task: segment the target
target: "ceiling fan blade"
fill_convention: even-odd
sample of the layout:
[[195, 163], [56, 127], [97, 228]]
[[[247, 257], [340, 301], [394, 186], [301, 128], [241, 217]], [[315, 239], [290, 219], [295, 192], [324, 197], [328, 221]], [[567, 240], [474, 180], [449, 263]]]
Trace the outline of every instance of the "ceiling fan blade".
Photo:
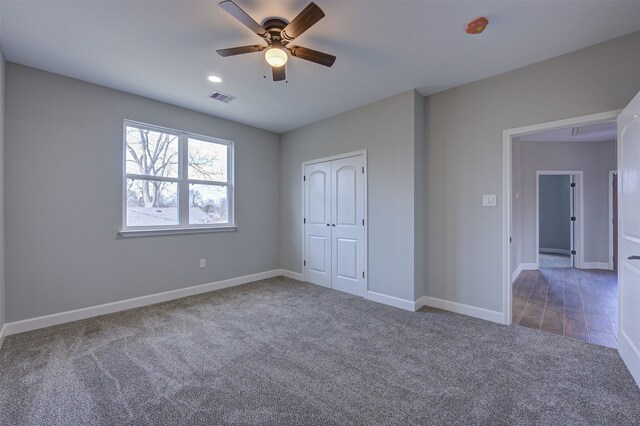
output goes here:
[[325, 16], [324, 12], [314, 3], [312, 2], [301, 12], [282, 30], [281, 35], [285, 40], [290, 41], [299, 36]]
[[285, 65], [280, 67], [272, 67], [273, 82], [274, 81], [282, 81], [286, 79]]
[[289, 46], [288, 49], [292, 56], [300, 58], [306, 60], [329, 67], [333, 65], [337, 57], [328, 54], [311, 49], [299, 46]]
[[219, 5], [222, 8], [255, 33], [259, 36], [264, 38], [269, 36], [268, 35], [267, 31], [252, 18], [243, 10], [231, 0], [225, 0], [219, 3]]
[[221, 49], [215, 50], [220, 56], [225, 57], [248, 53], [259, 52], [266, 48], [266, 46], [258, 45], [249, 45], [245, 46], [231, 48]]

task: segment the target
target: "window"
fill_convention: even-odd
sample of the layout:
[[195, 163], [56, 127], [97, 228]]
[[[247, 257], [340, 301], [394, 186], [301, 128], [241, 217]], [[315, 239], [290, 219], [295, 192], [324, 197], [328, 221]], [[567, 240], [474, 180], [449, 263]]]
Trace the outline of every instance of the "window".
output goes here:
[[121, 234], [128, 234], [177, 232], [234, 229], [233, 210], [233, 143], [221, 140], [143, 124], [125, 121], [124, 126], [123, 223]]

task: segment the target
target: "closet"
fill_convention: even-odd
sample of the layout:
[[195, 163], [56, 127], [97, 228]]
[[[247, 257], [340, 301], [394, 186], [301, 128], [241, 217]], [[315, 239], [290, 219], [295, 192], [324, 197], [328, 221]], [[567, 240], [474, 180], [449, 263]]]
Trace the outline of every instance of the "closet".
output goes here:
[[364, 153], [326, 161], [308, 162], [303, 165], [304, 197], [304, 256], [303, 267], [306, 281], [316, 284], [357, 295], [364, 296], [366, 287], [365, 275], [366, 203], [365, 185], [366, 175]]

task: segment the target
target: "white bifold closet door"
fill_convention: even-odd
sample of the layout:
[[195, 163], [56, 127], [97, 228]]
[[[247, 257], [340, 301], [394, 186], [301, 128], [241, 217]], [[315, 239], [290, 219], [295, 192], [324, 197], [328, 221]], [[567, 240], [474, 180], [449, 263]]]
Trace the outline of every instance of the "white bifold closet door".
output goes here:
[[365, 236], [364, 155], [358, 155], [353, 157], [313, 164], [305, 166], [305, 275], [307, 281], [353, 294], [363, 296], [365, 291], [365, 249], [364, 244]]
[[305, 220], [305, 269], [306, 281], [327, 287], [331, 287], [331, 223], [332, 219], [331, 202], [332, 189], [331, 184], [331, 163], [320, 163], [305, 166]]

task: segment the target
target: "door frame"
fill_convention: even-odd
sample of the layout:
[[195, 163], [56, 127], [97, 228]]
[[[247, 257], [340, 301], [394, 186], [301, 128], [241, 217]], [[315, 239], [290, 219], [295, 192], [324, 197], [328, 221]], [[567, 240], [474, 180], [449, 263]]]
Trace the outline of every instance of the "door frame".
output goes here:
[[[301, 168], [301, 182], [304, 182], [305, 170], [305, 166], [313, 164], [348, 158], [362, 155], [364, 160], [364, 218], [365, 222], [364, 237], [364, 269], [365, 273], [364, 282], [364, 297], [366, 298], [368, 291], [369, 274], [368, 265], [368, 212], [368, 166], [367, 149], [341, 154], [303, 162]], [[301, 258], [302, 278], [306, 283], [306, 268], [304, 263], [305, 259], [306, 248], [305, 229], [306, 225], [303, 220], [301, 231], [302, 230], [302, 254]], [[301, 199], [302, 215], [304, 219], [305, 205], [305, 188], [303, 183], [301, 193]]]
[[609, 215], [608, 213], [609, 223], [609, 260], [608, 262], [610, 270], [614, 270], [614, 263], [613, 259], [614, 255], [614, 234], [617, 230], [614, 225], [614, 213], [613, 209], [614, 191], [614, 179], [616, 179], [617, 174], [617, 170], [611, 170], [608, 174], [608, 207]]
[[615, 110], [605, 112], [560, 120], [503, 130], [503, 210], [502, 214], [503, 230], [503, 254], [503, 323], [509, 326], [512, 322], [512, 290], [510, 240], [512, 236], [512, 223], [513, 203], [511, 192], [513, 183], [512, 162], [512, 155], [513, 139], [519, 136], [523, 136], [543, 131], [560, 129], [616, 120], [622, 110]]
[[539, 237], [539, 227], [540, 223], [539, 212], [539, 182], [540, 176], [547, 175], [552, 175], [575, 176], [576, 190], [575, 195], [575, 199], [571, 202], [576, 220], [575, 226], [571, 230], [571, 249], [577, 251], [577, 255], [572, 259], [573, 267], [582, 268], [584, 261], [584, 238], [583, 215], [583, 171], [542, 171], [538, 170], [536, 173], [536, 196], [535, 207], [536, 211], [535, 218], [535, 226], [536, 268], [539, 269], [540, 262], [539, 257], [540, 244]]

